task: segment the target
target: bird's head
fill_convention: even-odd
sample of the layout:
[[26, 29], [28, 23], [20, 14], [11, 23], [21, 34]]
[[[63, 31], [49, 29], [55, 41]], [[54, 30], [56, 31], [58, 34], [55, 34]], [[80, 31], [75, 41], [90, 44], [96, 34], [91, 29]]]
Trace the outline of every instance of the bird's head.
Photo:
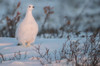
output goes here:
[[33, 5], [29, 5], [28, 8], [29, 11], [31, 11], [35, 8], [34, 7]]

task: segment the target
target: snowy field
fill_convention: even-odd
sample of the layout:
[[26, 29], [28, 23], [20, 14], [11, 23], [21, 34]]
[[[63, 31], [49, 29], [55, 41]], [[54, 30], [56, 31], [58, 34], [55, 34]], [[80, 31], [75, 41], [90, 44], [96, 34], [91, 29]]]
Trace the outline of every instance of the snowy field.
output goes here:
[[[40, 43], [41, 47], [41, 51], [44, 52], [45, 52], [45, 48], [51, 49], [50, 50], [50, 52], [52, 52], [57, 49], [60, 49], [62, 45], [66, 40], [67, 39], [37, 39], [35, 43], [35, 44], [30, 47], [17, 46], [17, 40], [14, 38], [8, 38], [4, 37], [6, 38], [1, 37], [0, 40], [0, 53], [2, 53], [6, 59], [6, 60], [12, 58], [16, 56], [14, 56], [15, 52], [19, 52], [20, 50], [21, 58], [20, 60], [15, 60], [17, 59], [13, 60], [9, 61], [10, 60], [6, 61], [3, 61], [1, 65], [0, 63], [0, 66], [6, 66], [4, 65], [11, 66], [41, 66], [40, 62], [35, 58], [33, 59], [34, 56], [38, 57], [37, 56], [39, 55], [35, 52], [33, 51], [35, 50], [33, 50], [36, 45], [37, 47]], [[25, 58], [25, 54], [27, 51], [27, 55]], [[54, 63], [55, 66], [58, 65]]]
[[[89, 36], [93, 35], [92, 34], [92, 33], [87, 36], [89, 37], [81, 37], [86, 35], [83, 33], [79, 35], [79, 37], [71, 35], [69, 36], [71, 37], [65, 38], [56, 38], [46, 39], [37, 37], [37, 38], [34, 44], [33, 44], [29, 47], [24, 47], [20, 45], [16, 45], [18, 44], [18, 42], [15, 38], [5, 37], [0, 37], [0, 66], [6, 66], [4, 65], [9, 66], [76, 66], [76, 61], [75, 57], [77, 57], [77, 63], [81, 65], [86, 63], [89, 64], [87, 63], [92, 63], [94, 57], [96, 56], [95, 62], [96, 61], [98, 61], [97, 66], [99, 66], [100, 65], [99, 61], [100, 63], [100, 55], [98, 54], [100, 49], [99, 50], [100, 41], [99, 33], [95, 39], [96, 42], [91, 43], [91, 41], [88, 41], [92, 39]], [[94, 54], [95, 52], [95, 54], [96, 55], [90, 56], [93, 54]], [[86, 61], [87, 59], [87, 62], [84, 63], [84, 61]], [[93, 46], [92, 48], [90, 47]], [[95, 51], [96, 52], [97, 52], [96, 54]], [[89, 39], [86, 39], [87, 38]]]

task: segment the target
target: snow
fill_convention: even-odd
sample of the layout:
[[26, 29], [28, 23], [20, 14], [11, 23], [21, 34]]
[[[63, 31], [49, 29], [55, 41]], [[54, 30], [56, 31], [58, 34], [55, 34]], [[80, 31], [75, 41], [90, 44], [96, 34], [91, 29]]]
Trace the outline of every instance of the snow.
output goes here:
[[[32, 60], [32, 56], [37, 56], [37, 53], [33, 51], [34, 47], [40, 45], [41, 45], [41, 52], [44, 52], [45, 51], [45, 47], [46, 48], [50, 49], [50, 52], [52, 52], [57, 49], [59, 49], [66, 40], [67, 39], [46, 39], [42, 38], [40, 39], [36, 39], [35, 43], [33, 43], [35, 44], [30, 47], [26, 47], [28, 48], [21, 46], [17, 46], [18, 41], [14, 38], [4, 37], [0, 37], [0, 54], [1, 52], [4, 56], [5, 58], [6, 56], [6, 60], [8, 57], [8, 59], [12, 57], [13, 57], [15, 52], [19, 52], [20, 51], [22, 58], [21, 60], [8, 61], [4, 61], [4, 62], [0, 64], [0, 66], [5, 66], [5, 64], [8, 66], [28, 66], [26, 65], [30, 66], [34, 66], [32, 65], [36, 66], [34, 65], [41, 66], [40, 62], [37, 60], [36, 59]], [[24, 59], [25, 53], [26, 51], [28, 55], [27, 54], [27, 59]], [[54, 65], [56, 65], [55, 63]]]
[[[42, 66], [40, 62], [38, 61], [36, 57], [40, 56], [33, 50], [33, 49], [38, 46], [40, 45], [41, 47], [41, 51], [40, 49], [41, 53], [44, 53], [46, 48], [48, 48], [50, 52], [51, 53], [52, 53], [56, 50], [60, 50], [63, 45], [67, 40], [68, 39], [63, 38], [59, 39], [59, 38], [46, 39], [37, 37], [36, 41], [34, 41], [36, 42], [32, 44], [31, 47], [29, 47], [17, 46], [18, 41], [14, 38], [6, 37], [0, 37], [0, 53], [3, 54], [4, 58], [6, 58], [7, 61], [2, 61], [4, 62], [0, 63], [0, 66], [6, 66], [4, 65], [11, 66]], [[61, 65], [66, 66], [66, 61], [65, 63], [64, 59], [59, 63], [55, 63], [55, 61], [51, 62], [53, 63], [51, 64], [46, 63], [44, 66], [63, 66]], [[16, 60], [8, 60], [8, 59], [16, 57], [15, 56], [15, 52], [17, 56], [18, 54], [19, 56], [18, 52], [20, 52], [21, 55], [21, 59], [20, 60], [14, 59]], [[71, 40], [75, 41], [77, 39], [72, 40], [74, 39]], [[71, 64], [68, 65], [73, 66]], [[26, 52], [27, 56], [25, 54]], [[34, 60], [33, 58], [34, 56]]]
[[[75, 65], [75, 61], [73, 58], [73, 61], [69, 62], [69, 61], [65, 59], [61, 59], [60, 61], [59, 57], [60, 59], [60, 55], [58, 51], [62, 51], [61, 50], [65, 43], [66, 43], [66, 49], [68, 52], [72, 52], [69, 49], [71, 48], [69, 47], [71, 43], [69, 42], [72, 42], [73, 44], [73, 42], [77, 44], [75, 45], [80, 45], [76, 48], [82, 48], [79, 50], [80, 51], [75, 53], [79, 53], [79, 54], [83, 52], [84, 48], [84, 46], [83, 46], [85, 41], [87, 40], [85, 36], [85, 38], [80, 37], [83, 35], [87, 36], [84, 34], [86, 33], [81, 33], [78, 38], [77, 36], [71, 34], [71, 33], [69, 34], [71, 38], [70, 39], [71, 41], [68, 40], [68, 38], [43, 38], [37, 37], [34, 43], [32, 43], [30, 47], [25, 47], [16, 45], [18, 44], [18, 40], [15, 39], [17, 38], [4, 37], [0, 37], [0, 62], [0, 66], [6, 66], [4, 65], [11, 66], [42, 66], [41, 61], [43, 63], [45, 64], [43, 66], [75, 66], [74, 63]], [[45, 61], [45, 58], [42, 58], [36, 51], [36, 47], [37, 49], [40, 45], [40, 52], [41, 54], [45, 54], [46, 50], [46, 48], [50, 50], [49, 51], [48, 55], [50, 54], [49, 58], [50, 57], [52, 57], [52, 59], [51, 63], [48, 63], [46, 59]], [[55, 61], [54, 56], [54, 52], [57, 51], [57, 58]], [[83, 55], [83, 59], [87, 58], [86, 54], [84, 57]], [[93, 33], [88, 33], [88, 37], [89, 36]], [[2, 56], [3, 54], [4, 60], [1, 58]], [[76, 43], [77, 39], [79, 43], [79, 44]], [[82, 56], [77, 55], [80, 57]], [[100, 43], [100, 42], [98, 43], [99, 45]], [[73, 49], [75, 49], [74, 46]], [[99, 38], [98, 36], [97, 39]], [[79, 62], [81, 62], [80, 60]]]
[[[18, 41], [15, 38], [7, 38], [5, 37], [5, 38], [0, 38], [0, 48], [1, 49], [0, 52], [2, 52], [2, 54], [6, 54], [6, 53], [14, 53], [14, 52], [18, 52], [18, 51], [29, 51], [32, 50], [34, 48], [34, 46], [41, 45], [41, 47], [42, 49], [49, 48], [50, 50], [52, 50], [52, 51], [55, 50], [56, 48], [60, 48], [62, 45], [66, 41], [66, 39], [43, 39], [43, 38], [42, 39], [36, 39], [36, 41], [35, 41], [34, 45], [32, 44], [33, 46], [29, 47], [26, 48], [27, 47], [17, 46]], [[48, 46], [48, 45], [50, 45]], [[2, 47], [3, 47], [3, 48]], [[2, 48], [2, 49], [1, 48]]]

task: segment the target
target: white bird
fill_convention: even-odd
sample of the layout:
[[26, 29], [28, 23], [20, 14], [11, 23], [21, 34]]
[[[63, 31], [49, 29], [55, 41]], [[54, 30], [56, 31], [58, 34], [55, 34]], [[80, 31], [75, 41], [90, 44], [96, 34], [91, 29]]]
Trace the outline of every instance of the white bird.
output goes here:
[[[29, 5], [27, 9], [26, 15], [22, 22], [18, 25], [15, 36], [19, 43], [26, 47], [27, 46], [27, 47], [31, 45], [30, 44], [34, 42], [38, 32], [38, 25], [35, 20], [32, 14], [32, 9], [33, 11], [34, 7], [33, 5]], [[27, 44], [28, 45], [26, 45], [26, 44]]]

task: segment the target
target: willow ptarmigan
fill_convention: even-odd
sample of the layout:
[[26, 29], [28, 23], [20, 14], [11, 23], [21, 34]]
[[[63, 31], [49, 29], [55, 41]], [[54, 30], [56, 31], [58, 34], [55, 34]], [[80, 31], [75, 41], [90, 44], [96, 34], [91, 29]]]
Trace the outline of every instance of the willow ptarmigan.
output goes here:
[[21, 44], [26, 47], [30, 46], [30, 44], [34, 42], [38, 32], [38, 25], [35, 20], [32, 14], [32, 9], [33, 11], [34, 7], [33, 5], [29, 5], [27, 9], [26, 15], [22, 22], [19, 24], [16, 30], [16, 32], [15, 36], [19, 43], [20, 44]]

